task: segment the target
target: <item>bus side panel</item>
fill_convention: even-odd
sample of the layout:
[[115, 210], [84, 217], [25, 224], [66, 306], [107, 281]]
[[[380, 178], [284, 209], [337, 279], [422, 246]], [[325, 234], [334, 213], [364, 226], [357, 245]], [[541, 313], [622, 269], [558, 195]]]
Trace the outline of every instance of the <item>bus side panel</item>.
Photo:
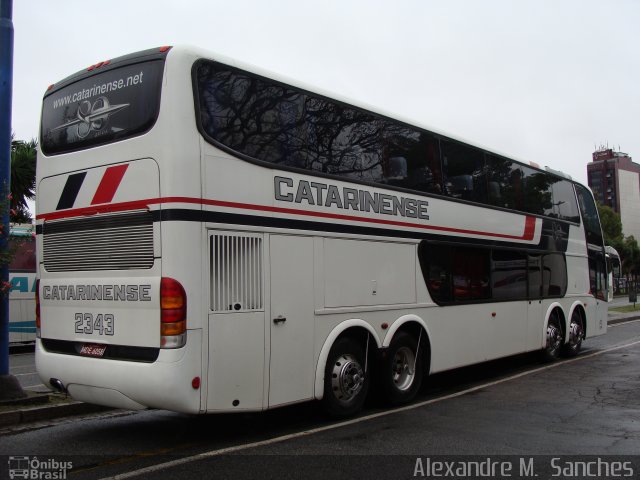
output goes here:
[[325, 308], [404, 304], [412, 304], [416, 302], [415, 270], [416, 266], [416, 248], [415, 244], [336, 239], [327, 238], [324, 242], [324, 270], [325, 274], [324, 297]]
[[[242, 313], [209, 314], [209, 367], [207, 387], [207, 412], [238, 410], [263, 410], [264, 357], [265, 343], [265, 316], [263, 311]], [[239, 339], [239, 343], [229, 339]]]

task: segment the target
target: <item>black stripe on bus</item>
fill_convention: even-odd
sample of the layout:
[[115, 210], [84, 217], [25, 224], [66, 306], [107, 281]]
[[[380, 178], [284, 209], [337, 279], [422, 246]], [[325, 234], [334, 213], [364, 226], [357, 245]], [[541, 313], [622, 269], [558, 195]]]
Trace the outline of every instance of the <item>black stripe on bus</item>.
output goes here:
[[72, 208], [74, 204], [80, 189], [86, 176], [87, 171], [73, 174], [68, 177], [57, 205], [56, 210]]
[[[543, 219], [542, 234], [540, 242], [536, 244], [526, 244], [504, 240], [489, 240], [460, 236], [403, 230], [396, 228], [380, 228], [349, 224], [322, 222], [254, 215], [249, 215], [191, 209], [167, 209], [150, 211], [154, 222], [167, 221], [184, 221], [202, 223], [214, 223], [247, 226], [275, 228], [316, 232], [326, 232], [346, 234], [422, 240], [447, 241], [477, 245], [508, 247], [523, 249], [566, 252], [569, 229], [569, 225], [562, 222], [554, 222], [549, 219]], [[84, 219], [56, 222], [55, 233], [59, 233], [76, 230], [82, 222], [89, 221]], [[36, 225], [36, 234], [43, 234], [42, 225]], [[45, 222], [44, 233], [53, 233]]]
[[[387, 229], [347, 224], [318, 222], [284, 218], [226, 213], [222, 212], [185, 209], [170, 209], [153, 212], [155, 221], [183, 221], [217, 223], [244, 226], [253, 226], [274, 228], [371, 236], [401, 238], [423, 240], [446, 240], [476, 245], [508, 247], [523, 249], [566, 252], [569, 229], [569, 225], [561, 222], [554, 222], [548, 219], [543, 219], [542, 237], [538, 244], [526, 244], [504, 240], [490, 240], [443, 234], [436, 234], [391, 228]], [[555, 242], [547, 232], [556, 231], [562, 228], [564, 239]]]

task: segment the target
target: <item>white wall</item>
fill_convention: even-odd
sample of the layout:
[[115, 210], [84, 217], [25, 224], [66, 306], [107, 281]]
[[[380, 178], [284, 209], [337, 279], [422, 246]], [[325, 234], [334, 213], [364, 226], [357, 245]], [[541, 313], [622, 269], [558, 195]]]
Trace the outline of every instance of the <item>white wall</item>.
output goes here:
[[618, 170], [618, 176], [620, 200], [620, 208], [621, 220], [623, 228], [623, 232], [625, 236], [633, 235], [638, 240], [640, 240], [640, 182], [638, 173], [620, 170]]

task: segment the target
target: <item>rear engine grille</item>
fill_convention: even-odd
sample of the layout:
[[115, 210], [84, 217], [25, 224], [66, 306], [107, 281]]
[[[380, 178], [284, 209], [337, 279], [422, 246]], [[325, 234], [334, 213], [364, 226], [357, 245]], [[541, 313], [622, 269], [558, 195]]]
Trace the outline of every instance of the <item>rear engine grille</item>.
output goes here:
[[262, 239], [260, 235], [245, 234], [213, 234], [210, 241], [211, 255], [211, 298], [212, 310], [218, 312], [249, 311], [263, 310], [262, 261], [263, 249]]
[[43, 229], [43, 259], [45, 269], [50, 272], [142, 269], [152, 268], [154, 260], [153, 237], [153, 217], [151, 212], [142, 211], [116, 214], [106, 214], [88, 218], [45, 222]]

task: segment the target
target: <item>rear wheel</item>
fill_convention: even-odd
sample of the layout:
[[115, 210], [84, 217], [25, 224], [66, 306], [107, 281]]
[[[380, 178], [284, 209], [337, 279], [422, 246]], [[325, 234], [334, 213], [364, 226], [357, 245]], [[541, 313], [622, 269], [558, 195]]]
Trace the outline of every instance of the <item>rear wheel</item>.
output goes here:
[[353, 415], [361, 409], [366, 398], [369, 386], [369, 373], [365, 368], [365, 354], [360, 344], [350, 338], [345, 337], [337, 339], [329, 353], [325, 370], [323, 403], [326, 411], [333, 417], [345, 417]]
[[547, 327], [546, 336], [546, 344], [542, 352], [543, 359], [547, 361], [555, 361], [559, 356], [563, 341], [563, 336], [560, 324], [561, 321], [558, 312], [554, 310], [551, 314]]
[[422, 383], [423, 371], [422, 353], [415, 338], [407, 332], [401, 331], [396, 334], [384, 354], [381, 373], [382, 381], [382, 392], [386, 401], [393, 405], [397, 405], [409, 402], [416, 396]]
[[574, 357], [579, 353], [584, 336], [583, 318], [579, 311], [575, 309], [571, 317], [571, 321], [569, 327], [569, 336], [568, 341], [562, 348], [563, 355], [570, 357]]

